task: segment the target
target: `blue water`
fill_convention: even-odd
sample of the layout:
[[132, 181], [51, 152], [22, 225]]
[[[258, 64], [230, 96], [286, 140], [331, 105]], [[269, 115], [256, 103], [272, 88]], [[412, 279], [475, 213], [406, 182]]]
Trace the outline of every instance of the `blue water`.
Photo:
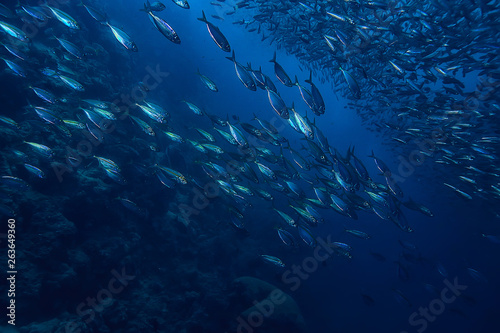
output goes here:
[[[246, 234], [234, 229], [228, 220], [227, 201], [220, 197], [214, 199], [193, 218], [188, 228], [168, 218], [167, 211], [179, 214], [175, 209], [179, 203], [191, 201], [194, 196], [190, 186], [171, 190], [163, 188], [156, 177], [127, 172], [127, 185], [123, 187], [113, 182], [102, 172], [91, 174], [110, 186], [110, 191], [100, 192], [80, 183], [86, 172], [98, 168], [90, 157], [59, 183], [48, 164], [44, 165], [50, 176], [45, 183], [33, 179], [24, 171], [14, 174], [29, 182], [54, 208], [53, 213], [61, 213], [76, 225], [77, 233], [53, 246], [59, 251], [84, 251], [89, 259], [82, 269], [70, 255], [49, 252], [50, 260], [31, 255], [33, 243], [23, 241], [24, 235], [34, 236], [45, 232], [32, 217], [38, 207], [36, 195], [17, 197], [18, 243], [19, 260], [29, 279], [20, 278], [18, 325], [27, 327], [54, 319], [61, 322], [82, 318], [76, 310], [78, 304], [108, 285], [111, 270], [127, 266], [136, 277], [108, 308], [90, 324], [92, 332], [132, 332], [222, 332], [235, 324], [237, 316], [227, 307], [231, 281], [240, 276], [252, 276], [275, 285], [295, 300], [304, 318], [308, 332], [494, 332], [500, 328], [499, 273], [497, 262], [500, 246], [481, 237], [482, 233], [500, 235], [498, 219], [483, 200], [464, 201], [442, 185], [442, 173], [429, 161], [418, 167], [400, 185], [406, 196], [425, 205], [435, 214], [432, 218], [411, 210], [404, 211], [413, 233], [404, 233], [391, 222], [382, 220], [372, 213], [357, 211], [360, 219], [354, 220], [329, 210], [317, 208], [326, 222], [311, 230], [315, 236], [347, 243], [352, 247], [352, 259], [336, 256], [314, 266], [296, 289], [282, 277], [286, 272], [310, 259], [314, 252], [296, 236], [300, 246], [292, 250], [278, 239], [275, 229], [282, 222], [273, 207], [289, 212], [287, 197], [274, 192], [275, 204], [259, 199], [250, 200], [253, 206], [245, 212]], [[65, 34], [67, 40], [91, 41], [102, 45], [109, 53], [106, 76], [101, 73], [98, 80], [109, 83], [113, 91], [112, 97], [89, 85], [78, 97], [112, 102], [122, 94], [130, 94], [152, 69], [159, 68], [163, 75], [157, 87], [147, 93], [147, 99], [164, 107], [170, 114], [169, 129], [187, 138], [202, 140], [192, 128], [197, 127], [213, 132], [209, 118], [196, 116], [181, 101], [186, 100], [223, 119], [238, 120], [256, 125], [252, 115], [284, 125], [280, 132], [298, 151], [305, 142], [300, 135], [278, 118], [271, 108], [265, 90], [247, 90], [237, 78], [233, 64], [211, 39], [205, 24], [197, 20], [203, 9], [209, 20], [219, 27], [229, 41], [239, 63], [260, 67], [271, 78], [288, 106], [293, 102], [303, 116], [307, 108], [296, 87], [285, 87], [274, 76], [271, 60], [276, 46], [230, 22], [246, 17], [247, 11], [238, 11], [233, 18], [220, 21], [209, 16], [225, 14], [206, 2], [190, 1], [191, 9], [186, 10], [166, 1], [167, 9], [157, 14], [168, 22], [181, 37], [181, 45], [171, 43], [155, 29], [144, 12], [140, 12], [142, 1], [100, 1], [90, 4], [107, 14], [109, 23], [126, 31], [137, 45], [139, 53], [126, 51], [115, 39], [108, 28], [95, 21], [74, 1], [61, 7], [82, 25], [82, 31], [72, 32], [53, 19], [41, 31], [52, 28], [56, 35]], [[326, 103], [326, 113], [320, 117], [307, 113], [342, 156], [352, 146], [376, 183], [386, 183], [369, 156], [372, 151], [393, 170], [398, 170], [401, 155], [383, 134], [369, 130], [358, 114], [347, 106], [349, 101], [338, 92], [333, 81], [320, 82], [318, 74], [313, 79]], [[155, 154], [134, 144], [140, 156], [128, 155], [114, 145], [131, 145], [126, 139], [151, 140], [128, 119], [117, 130], [119, 135], [94, 148], [93, 154], [111, 158], [125, 167], [132, 160], [149, 166], [159, 162]], [[6, 111], [1, 113], [20, 122], [37, 116], [23, 114], [26, 97], [32, 102], [36, 98], [26, 87], [32, 78], [21, 79], [4, 72], [0, 77], [3, 88], [0, 92]], [[431, 320], [422, 321], [422, 314], [414, 317], [419, 323], [412, 326], [409, 318], [422, 307], [439, 304], [445, 287], [456, 279], [467, 288]], [[185, 143], [171, 152], [170, 163], [187, 169], [182, 172], [206, 182], [206, 178], [197, 164], [203, 157]], [[296, 75], [302, 83], [310, 75], [294, 56], [279, 48], [276, 58], [291, 77]], [[117, 197], [127, 197], [148, 210], [147, 217], [136, 216], [112, 200]], [[78, 285], [49, 277], [62, 271], [63, 264], [73, 268]], [[205, 88], [197, 75], [197, 70], [215, 81], [220, 92], [214, 93]], [[268, 254], [281, 258], [287, 265], [283, 269], [261, 261], [259, 254]], [[366, 240], [345, 234], [343, 228], [363, 230], [372, 237]], [[41, 32], [32, 40], [54, 47], [59, 45]], [[398, 277], [398, 259], [410, 275], [407, 282]], [[37, 278], [42, 281], [35, 296], [26, 291]], [[64, 162], [64, 144], [60, 140], [56, 161]], [[466, 268], [478, 270], [487, 280], [474, 279]], [[400, 290], [413, 306], [396, 299], [394, 290]], [[313, 198], [312, 187], [302, 180], [299, 185]], [[415, 244], [417, 250], [404, 250], [399, 241]], [[1, 149], [17, 148], [20, 144], [4, 141]], [[157, 139], [162, 151], [171, 146], [166, 139]], [[437, 262], [446, 267], [446, 277], [438, 273]], [[216, 143], [228, 150], [232, 149], [219, 136]], [[413, 263], [400, 258], [404, 253], [416, 257]], [[382, 263], [369, 252], [381, 253], [386, 259]], [[427, 292], [425, 284], [432, 284], [439, 293]], [[373, 298], [374, 304], [365, 304], [362, 294]], [[471, 77], [467, 85], [474, 88], [477, 79]], [[68, 95], [68, 90], [58, 87], [57, 94]], [[72, 138], [67, 144], [74, 148], [79, 140]], [[119, 313], [127, 313], [124, 322], [118, 321]], [[61, 200], [70, 200], [72, 204], [57, 204]], [[48, 128], [45, 133], [54, 135], [54, 128]], [[274, 332], [288, 332], [286, 328], [278, 328]], [[33, 141], [41, 141], [43, 136], [38, 134]], [[44, 285], [57, 280], [60, 285]], [[271, 148], [277, 155], [280, 149]]]

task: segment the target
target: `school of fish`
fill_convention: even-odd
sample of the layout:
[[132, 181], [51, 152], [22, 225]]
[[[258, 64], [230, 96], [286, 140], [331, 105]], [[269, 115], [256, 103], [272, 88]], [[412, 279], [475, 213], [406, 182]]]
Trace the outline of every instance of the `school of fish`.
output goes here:
[[[269, 101], [269, 118], [248, 115], [246, 120], [225, 115], [231, 112], [204, 110], [188, 99], [179, 103], [179, 110], [168, 110], [151, 100], [136, 103], [125, 113], [110, 100], [80, 96], [93, 88], [92, 71], [82, 71], [87, 57], [100, 51], [98, 45], [85, 47], [73, 41], [82, 27], [71, 15], [84, 10], [95, 20], [95, 24], [128, 51], [139, 52], [141, 48], [123, 28], [110, 24], [107, 14], [92, 6], [58, 8], [48, 5], [32, 6], [21, 4], [13, 9], [0, 4], [1, 56], [10, 75], [17, 76], [16, 84], [24, 87], [28, 101], [25, 114], [0, 115], [0, 125], [18, 133], [20, 140], [12, 142], [3, 154], [8, 168], [3, 167], [0, 182], [2, 193], [1, 214], [7, 215], [23, 214], [10, 209], [7, 193], [30, 190], [33, 182], [53, 181], [62, 175], [70, 177], [82, 166], [98, 169], [103, 179], [127, 188], [128, 194], [117, 198], [124, 208], [144, 217], [148, 213], [130, 194], [137, 179], [149, 178], [166, 191], [198, 190], [208, 198], [206, 183], [215, 184], [223, 200], [217, 202], [226, 213], [228, 226], [244, 233], [257, 202], [268, 201], [277, 241], [293, 248], [304, 245], [314, 248], [317, 244], [314, 228], [323, 223], [331, 223], [336, 214], [356, 220], [360, 211], [373, 214], [404, 232], [413, 232], [404, 214], [409, 208], [431, 218], [434, 214], [424, 204], [413, 201], [399, 185], [400, 172], [390, 169], [374, 152], [370, 157], [356, 155], [355, 146], [342, 153], [330, 145], [322, 130], [321, 117], [329, 111], [320, 91], [313, 81], [331, 82], [333, 92], [349, 100], [347, 112], [357, 112], [369, 128], [383, 133], [387, 143], [398, 155], [409, 156], [414, 150], [413, 164], [434, 163], [445, 175], [443, 185], [466, 201], [478, 198], [488, 203], [493, 211], [500, 198], [499, 137], [494, 124], [498, 122], [500, 66], [499, 37], [499, 1], [449, 1], [444, 0], [382, 2], [357, 0], [341, 1], [280, 1], [246, 0], [238, 2], [220, 1], [210, 3], [237, 24], [262, 35], [262, 42], [267, 41], [299, 59], [310, 78], [303, 83], [281, 66], [276, 52], [270, 60], [274, 67], [274, 74], [238, 62], [238, 54], [219, 27], [202, 11], [194, 24], [205, 24], [210, 38], [220, 50], [244, 88]], [[137, 14], [147, 18], [167, 40], [180, 47], [182, 37], [161, 16], [168, 5], [147, 1]], [[38, 24], [50, 20], [58, 21], [62, 29], [52, 29], [54, 44], [42, 45], [21, 30], [22, 22]], [[128, 157], [88, 155], [72, 147], [84, 138], [104, 145], [121, 143], [120, 152]], [[168, 156], [170, 147], [179, 147], [186, 153], [183, 157], [199, 171], [194, 173], [173, 164]], [[188, 134], [179, 134], [185, 111], [206, 119], [204, 128], [190, 128]], [[275, 126], [277, 117], [293, 128], [303, 144], [295, 147]], [[296, 89], [308, 112], [283, 99], [279, 93], [286, 89]], [[214, 79], [197, 70], [197, 74], [203, 85], [213, 93], [222, 94]], [[339, 256], [352, 258], [352, 246], [337, 241], [332, 247]], [[192, 208], [180, 202], [178, 216], [181, 221], [196, 219]], [[271, 253], [258, 253], [263, 260], [280, 267], [287, 264]], [[345, 229], [346, 233], [365, 240], [371, 236], [361, 230]], [[380, 175], [369, 175], [365, 163], [374, 163]], [[463, 78], [477, 78], [477, 86], [465, 87]], [[190, 10], [187, 0], [174, 0], [172, 4]], [[30, 61], [35, 54], [47, 62]], [[250, 12], [253, 20], [237, 18]], [[403, 248], [411, 250], [412, 244], [401, 244]], [[212, 19], [225, 19], [213, 14]], [[26, 131], [26, 123], [34, 124]]]

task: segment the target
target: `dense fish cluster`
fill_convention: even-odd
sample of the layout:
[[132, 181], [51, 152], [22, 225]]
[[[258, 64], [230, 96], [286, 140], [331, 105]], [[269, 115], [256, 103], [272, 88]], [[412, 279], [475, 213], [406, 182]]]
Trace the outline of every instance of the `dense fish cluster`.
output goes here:
[[[352, 147], [345, 156], [329, 145], [328, 140], [315, 123], [295, 110], [294, 105], [287, 105], [270, 77], [259, 70], [255, 70], [238, 62], [234, 50], [228, 59], [233, 63], [236, 74], [243, 86], [252, 91], [265, 90], [271, 107], [277, 116], [304, 138], [303, 147], [293, 147], [274, 125], [264, 119], [254, 118], [254, 125], [237, 119], [227, 120], [200, 108], [190, 101], [184, 101], [186, 110], [207, 118], [206, 128], [192, 128], [186, 136], [177, 131], [183, 114], [175, 115], [149, 100], [134, 104], [131, 113], [123, 113], [118, 106], [109, 101], [79, 98], [79, 94], [86, 90], [87, 75], [75, 73], [71, 67], [66, 68], [64, 59], [86, 61], [87, 56], [73, 43], [61, 37], [54, 36], [63, 52], [60, 58], [54, 56], [57, 68], [32, 66], [24, 57], [20, 57], [17, 51], [30, 48], [26, 37], [16, 26], [6, 22], [0, 22], [12, 44], [4, 43], [15, 50], [5, 62], [15, 75], [25, 78], [31, 82], [29, 88], [39, 98], [34, 105], [27, 105], [28, 114], [49, 126], [43, 128], [54, 134], [46, 140], [40, 131], [22, 137], [24, 144], [11, 148], [12, 164], [21, 163], [32, 177], [44, 179], [52, 172], [60, 179], [80, 167], [81, 162], [94, 158], [103, 175], [120, 185], [126, 186], [135, 180], [125, 176], [124, 169], [131, 167], [143, 177], [155, 178], [169, 190], [186, 185], [197, 188], [208, 196], [206, 184], [213, 184], [224, 194], [228, 220], [238, 229], [245, 230], [245, 219], [256, 199], [274, 201], [274, 213], [283, 220], [277, 231], [279, 238], [287, 245], [295, 247], [297, 236], [313, 248], [316, 244], [315, 235], [310, 229], [325, 221], [318, 210], [329, 209], [356, 220], [359, 210], [371, 212], [408, 232], [412, 231], [403, 212], [403, 206], [433, 216], [425, 206], [405, 199], [402, 191], [384, 162], [374, 155], [372, 157], [383, 177], [384, 182], [375, 182]], [[293, 81], [278, 61], [275, 54], [271, 60], [281, 90], [297, 86], [301, 96], [313, 114], [320, 116], [326, 111], [322, 96], [310, 76], [307, 87]], [[58, 145], [76, 146], [74, 142], [86, 137], [99, 143], [119, 142], [130, 151], [130, 160], [115, 162], [111, 156], [85, 156], [86, 151], [72, 149], [62, 152]], [[64, 11], [48, 6], [38, 7], [23, 7], [21, 13], [36, 19], [43, 14], [45, 19], [55, 18], [70, 29], [79, 30], [79, 23]], [[109, 28], [119, 43], [129, 51], [138, 52], [137, 46], [127, 33], [105, 21], [106, 16], [97, 9], [84, 5], [88, 12], [96, 21]], [[172, 167], [169, 155], [172, 142], [193, 153], [185, 156], [198, 165], [203, 174], [190, 174], [189, 170]], [[168, 23], [152, 13], [163, 8], [156, 3], [148, 3], [143, 6], [154, 26], [171, 42], [179, 44], [180, 38]], [[221, 50], [231, 52], [229, 42], [219, 28], [208, 20], [203, 11], [200, 20], [206, 24], [210, 36]], [[2, 175], [2, 184], [14, 190], [29, 187], [29, 182], [13, 174]], [[195, 208], [180, 203], [178, 213], [181, 220], [188, 223]], [[145, 213], [141, 206], [128, 198], [119, 198], [124, 207], [138, 214]], [[218, 88], [212, 79], [198, 72], [200, 79], [209, 90], [217, 92]], [[2, 124], [15, 130], [22, 126], [13, 119], [2, 116]], [[51, 86], [61, 83], [74, 93], [56, 94]], [[350, 256], [350, 245], [337, 242], [336, 249], [343, 255]], [[284, 265], [279, 258], [263, 254], [264, 259], [280, 266]], [[144, 159], [143, 150], [155, 152], [152, 157]], [[129, 136], [138, 137], [135, 142], [126, 142]], [[361, 231], [351, 230], [353, 234], [366, 237]], [[275, 195], [286, 200], [274, 200]], [[37, 17], [29, 14], [37, 10]]]
[[[333, 110], [326, 108], [323, 96], [313, 80], [332, 81], [334, 92], [350, 99], [349, 108], [356, 110], [367, 123], [392, 141], [397, 152], [407, 156], [416, 149], [412, 162], [419, 165], [430, 159], [446, 172], [445, 185], [464, 199], [482, 198], [494, 207], [500, 197], [499, 142], [498, 129], [494, 127], [500, 110], [498, 83], [500, 77], [498, 44], [498, 1], [490, 1], [431, 1], [427, 2], [405, 1], [386, 3], [370, 1], [247, 1], [230, 4], [220, 0], [211, 5], [231, 10], [224, 13], [298, 58], [306, 68], [310, 78], [303, 83], [281, 66], [276, 52], [271, 60], [275, 73], [264, 73], [260, 68], [239, 62], [238, 53], [212, 19], [222, 18], [200, 12], [197, 24], [205, 24], [208, 32], [205, 37], [213, 40], [228, 68], [232, 68], [244, 88], [269, 101], [269, 117], [229, 117], [230, 110], [204, 110], [187, 97], [172, 110], [148, 98], [125, 109], [101, 96], [116, 96], [124, 87], [111, 85], [106, 79], [110, 63], [123, 52], [140, 52], [140, 48], [125, 30], [109, 23], [110, 19], [100, 9], [89, 6], [57, 8], [50, 5], [31, 6], [22, 4], [12, 10], [0, 4], [2, 58], [16, 85], [24, 87], [28, 101], [24, 113], [1, 113], [0, 125], [4, 134], [0, 183], [2, 199], [0, 214], [7, 216], [23, 215], [10, 194], [31, 191], [43, 182], [55, 184], [68, 178], [80, 180], [90, 172], [112, 188], [113, 201], [128, 212], [147, 219], [150, 213], [144, 202], [144, 192], [196, 193], [203, 201], [216, 197], [228, 227], [234, 227], [236, 233], [247, 233], [253, 208], [268, 202], [271, 229], [276, 226], [276, 242], [281, 242], [292, 249], [317, 247], [316, 227], [339, 216], [355, 219], [374, 215], [405, 232], [413, 232], [404, 212], [411, 209], [429, 217], [434, 215], [427, 207], [410, 199], [400, 186], [401, 170], [392, 170], [375, 154], [358, 157], [354, 146], [342, 153], [330, 144], [322, 131], [320, 119]], [[191, 9], [186, 0], [174, 0], [174, 5], [147, 1], [137, 15], [149, 18], [153, 26], [176, 48], [183, 38], [161, 16], [168, 5]], [[71, 16], [78, 11], [87, 11], [96, 27], [117, 40], [115, 51], [85, 39], [80, 23]], [[189, 227], [191, 220], [199, 218], [200, 207], [191, 204], [185, 195], [176, 205], [175, 217]], [[304, 102], [308, 112], [302, 112], [279, 94], [286, 89], [293, 89]], [[333, 252], [340, 257], [353, 258], [350, 244], [338, 241], [331, 244]], [[264, 250], [254, 256], [281, 268], [288, 264], [277, 256]], [[210, 92], [221, 94], [214, 79], [198, 71], [198, 77]], [[187, 127], [184, 122], [187, 111], [205, 120], [203, 127]], [[40, 26], [40, 33], [32, 38], [20, 29], [22, 21]], [[478, 77], [478, 96], [461, 82], [463, 77]], [[362, 230], [346, 228], [345, 233], [367, 240], [371, 236]], [[252, 21], [238, 21], [237, 15], [248, 10], [255, 12]], [[282, 126], [293, 127], [295, 137], [286, 138]], [[398, 262], [398, 273], [403, 280], [407, 275], [404, 264]], [[379, 174], [369, 174], [365, 163], [374, 163]], [[406, 254], [414, 250], [412, 243], [400, 242]], [[45, 28], [44, 21], [58, 21], [60, 27]], [[124, 73], [120, 81], [134, 82], [129, 73]], [[92, 153], [82, 142], [89, 142], [98, 149]], [[149, 86], [142, 82], [137, 86], [147, 93]], [[397, 289], [396, 294], [405, 303], [405, 296]]]
[[[490, 209], [498, 213], [496, 206], [500, 197], [500, 174], [498, 168], [499, 144], [498, 129], [491, 125], [498, 122], [500, 74], [498, 38], [500, 9], [498, 1], [474, 0], [452, 1], [443, 0], [423, 1], [369, 1], [363, 0], [341, 1], [263, 1], [246, 0], [232, 3], [237, 12], [246, 8], [253, 15], [253, 20], [237, 20], [233, 22], [261, 34], [263, 41], [267, 40], [297, 57], [305, 67], [311, 70], [324, 81], [332, 82], [332, 91], [351, 100], [348, 108], [356, 111], [372, 129], [383, 133], [398, 153], [408, 157], [414, 151], [412, 165], [407, 161], [406, 170], [431, 160], [445, 175], [444, 184], [460, 197], [469, 200], [475, 197], [489, 202]], [[476, 82], [466, 87], [464, 81]], [[233, 9], [228, 9], [227, 14], [233, 16]]]

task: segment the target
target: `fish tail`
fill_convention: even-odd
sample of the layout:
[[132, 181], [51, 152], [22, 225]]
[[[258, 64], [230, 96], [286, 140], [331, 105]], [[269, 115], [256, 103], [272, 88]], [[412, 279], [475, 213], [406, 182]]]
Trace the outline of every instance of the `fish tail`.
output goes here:
[[225, 58], [234, 62], [235, 60], [235, 53], [233, 49], [232, 54], [232, 56], [231, 57], [227, 57]]
[[304, 81], [310, 84], [312, 84], [312, 71], [310, 71], [310, 74], [309, 79], [308, 79]]
[[203, 10], [202, 11], [202, 18], [197, 18], [198, 20], [203, 22], [208, 23], [207, 18], [206, 20], [206, 16]]
[[276, 52], [275, 50], [273, 57], [273, 59], [268, 62], [271, 62], [276, 63]]

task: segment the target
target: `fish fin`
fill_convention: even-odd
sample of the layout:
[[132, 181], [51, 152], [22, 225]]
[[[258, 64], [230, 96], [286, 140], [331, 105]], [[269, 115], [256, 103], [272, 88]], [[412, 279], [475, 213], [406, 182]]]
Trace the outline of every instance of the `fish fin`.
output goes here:
[[298, 81], [297, 75], [295, 75], [295, 80], [294, 85], [295, 85], [299, 86], [299, 82]]
[[198, 18], [196, 19], [205, 23], [209, 23], [208, 22], [206, 18], [206, 16], [203, 10], [202, 11], [202, 18]]

